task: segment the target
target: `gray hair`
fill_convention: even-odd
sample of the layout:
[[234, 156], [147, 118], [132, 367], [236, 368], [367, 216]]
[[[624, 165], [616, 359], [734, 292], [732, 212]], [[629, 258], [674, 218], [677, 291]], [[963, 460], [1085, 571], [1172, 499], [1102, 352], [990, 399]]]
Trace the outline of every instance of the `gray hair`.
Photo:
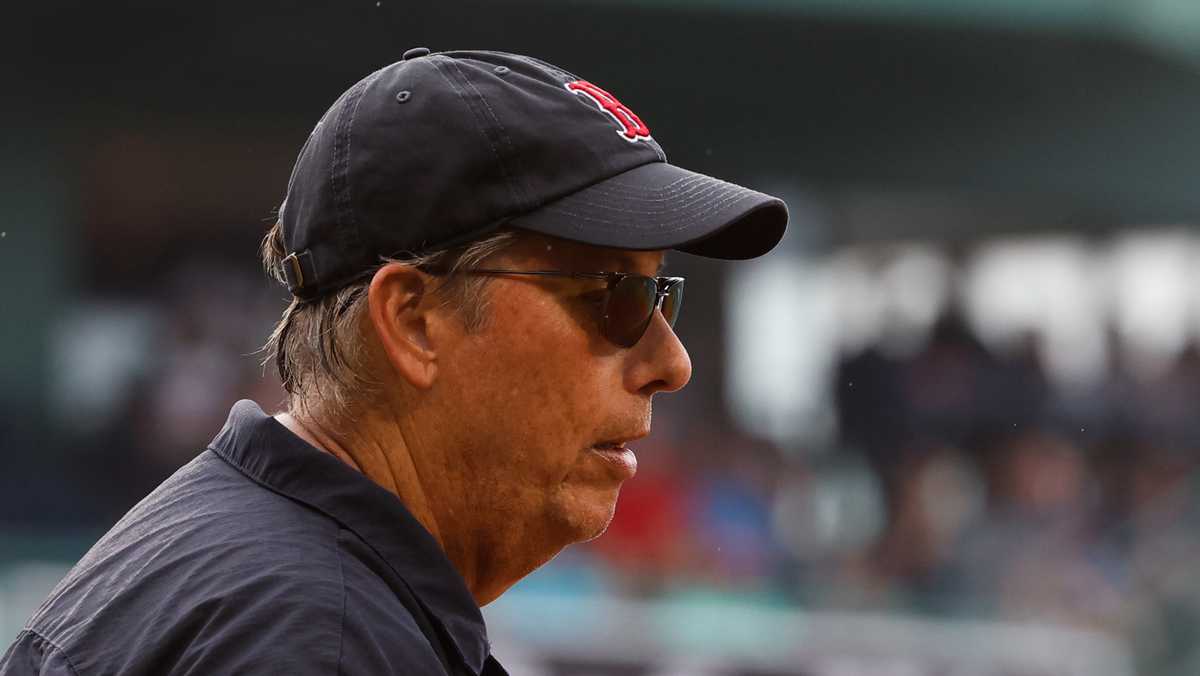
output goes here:
[[[487, 312], [486, 277], [453, 274], [460, 270], [476, 266], [488, 258], [510, 247], [519, 237], [515, 230], [502, 230], [465, 245], [424, 255], [401, 258], [381, 257], [378, 265], [364, 272], [361, 278], [338, 290], [309, 301], [293, 298], [262, 349], [264, 354], [263, 365], [274, 362], [287, 395], [288, 412], [307, 415], [318, 411], [331, 424], [353, 418], [363, 403], [379, 392], [381, 384], [368, 370], [367, 350], [360, 329], [368, 307], [367, 290], [376, 271], [386, 264], [397, 263], [446, 272], [445, 281], [433, 289], [441, 298], [443, 307], [450, 307], [460, 314], [467, 332], [475, 332], [486, 326]], [[281, 227], [278, 221], [264, 238], [261, 249], [263, 263], [268, 275], [283, 283], [280, 264], [286, 254]]]

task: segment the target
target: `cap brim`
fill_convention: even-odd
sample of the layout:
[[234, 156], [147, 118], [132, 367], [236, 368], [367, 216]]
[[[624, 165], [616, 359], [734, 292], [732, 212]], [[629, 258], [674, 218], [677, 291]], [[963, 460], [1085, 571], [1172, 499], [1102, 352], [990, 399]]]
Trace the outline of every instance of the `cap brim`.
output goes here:
[[508, 225], [591, 245], [637, 250], [673, 249], [711, 258], [748, 260], [766, 253], [779, 242], [785, 232], [788, 215], [784, 202], [778, 198], [663, 162], [655, 162], [637, 167], [578, 191], [535, 210], [509, 220]]

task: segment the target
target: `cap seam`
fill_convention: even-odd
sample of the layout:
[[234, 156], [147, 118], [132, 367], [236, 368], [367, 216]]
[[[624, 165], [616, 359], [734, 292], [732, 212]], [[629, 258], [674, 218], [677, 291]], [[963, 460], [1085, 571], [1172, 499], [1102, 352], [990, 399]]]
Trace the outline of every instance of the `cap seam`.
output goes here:
[[[626, 202], [637, 202], [650, 205], [667, 202], [676, 203], [683, 199], [683, 204], [689, 204], [715, 192], [729, 192], [728, 187], [717, 185], [705, 185], [701, 183], [689, 187], [688, 189], [672, 193], [663, 198], [646, 198], [635, 200], [630, 200], [625, 196], [612, 193], [596, 191], [596, 197], [617, 197]], [[577, 202], [582, 205], [599, 207], [603, 209], [617, 210], [617, 207], [611, 206], [607, 203], [598, 202], [590, 199], [593, 195], [589, 194], [586, 198], [582, 196]]]
[[558, 213], [570, 213], [572, 209], [581, 207], [590, 208], [592, 213], [601, 212], [642, 215], [665, 214], [663, 215], [680, 213], [691, 207], [709, 202], [714, 198], [718, 200], [731, 196], [737, 197], [745, 193], [725, 191], [714, 188], [698, 193], [688, 201], [679, 204], [678, 208], [668, 210], [654, 211], [647, 209], [634, 209], [622, 208], [608, 204], [587, 200], [582, 200], [572, 203], [570, 207], [560, 207], [548, 206], [547, 209]]
[[529, 65], [549, 71], [555, 75], [560, 79], [560, 84], [564, 84], [567, 82], [580, 79], [578, 76], [571, 72], [543, 60], [525, 55], [510, 55], [517, 59], [524, 62]]
[[[624, 193], [607, 189], [607, 187], [596, 186], [593, 191], [600, 195], [618, 196], [624, 200], [648, 203], [674, 201], [679, 198], [694, 194], [698, 192], [728, 189], [732, 187], [728, 184], [718, 184], [706, 183], [702, 177], [694, 177], [675, 182], [670, 186], [641, 195]], [[686, 181], [688, 185], [680, 189], [665, 189]]]
[[[382, 71], [377, 70], [360, 82], [357, 88], [348, 99], [339, 118], [339, 125], [335, 132], [333, 159], [334, 165], [331, 170], [331, 188], [333, 189], [339, 228], [344, 232], [354, 250], [351, 256], [358, 257], [364, 248], [356, 216], [353, 210], [349, 172], [351, 147], [355, 119], [365, 91], [378, 77]], [[323, 291], [326, 285], [321, 278], [321, 270], [317, 271], [314, 258], [314, 268], [317, 274], [317, 290]], [[341, 171], [340, 178], [342, 185], [338, 186], [339, 163]]]
[[[712, 203], [705, 209], [694, 213], [678, 214], [677, 218], [660, 220], [655, 223], [655, 233], [675, 232], [686, 228], [688, 224], [699, 218], [724, 209], [731, 205], [750, 197], [750, 195], [738, 194], [723, 198]], [[645, 230], [635, 227], [628, 227], [612, 221], [564, 209], [554, 209], [556, 213], [568, 216], [577, 221], [587, 221], [597, 223], [602, 223], [609, 227], [632, 231], [644, 232]], [[677, 227], [661, 227], [683, 222]]]
[[519, 162], [519, 158], [513, 150], [513, 145], [507, 130], [486, 98], [473, 83], [458, 61], [452, 61], [452, 65], [459, 73], [463, 81], [474, 93], [486, 109], [489, 116], [503, 143], [509, 151], [507, 154], [498, 152], [493, 144], [493, 149], [508, 182], [510, 190], [520, 205], [519, 209], [529, 209], [532, 201], [524, 187], [520, 182], [520, 167], [514, 167], [515, 172], [508, 167], [508, 158], [512, 158], [514, 162]]
[[[493, 140], [485, 128], [479, 114], [474, 106], [470, 102], [469, 98], [453, 77], [446, 73], [440, 65], [441, 59], [434, 59], [434, 64], [438, 71], [447, 82], [469, 111], [478, 131], [485, 140], [495, 159], [499, 170], [504, 179], [510, 194], [518, 203], [522, 203], [521, 196], [515, 188], [511, 174]], [[445, 57], [453, 68], [466, 80], [465, 74], [463, 74], [456, 61], [449, 57]]]

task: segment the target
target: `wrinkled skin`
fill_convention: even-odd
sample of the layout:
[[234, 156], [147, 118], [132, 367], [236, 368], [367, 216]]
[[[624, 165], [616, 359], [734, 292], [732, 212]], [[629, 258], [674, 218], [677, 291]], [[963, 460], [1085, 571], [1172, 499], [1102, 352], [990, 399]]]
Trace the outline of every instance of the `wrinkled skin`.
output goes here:
[[[487, 320], [481, 330], [468, 331], [455, 311], [441, 306], [429, 292], [432, 279], [406, 266], [391, 265], [378, 272], [370, 287], [370, 320], [363, 332], [372, 345], [387, 395], [356, 423], [354, 434], [339, 436], [316, 420], [280, 416], [280, 420], [309, 441], [342, 458], [397, 495], [440, 543], [482, 606], [565, 547], [600, 535], [612, 519], [621, 484], [632, 476], [634, 467], [593, 449], [598, 443], [631, 441], [650, 433], [652, 395], [680, 389], [690, 379], [691, 365], [685, 349], [659, 312], [640, 342], [630, 348], [617, 348], [600, 334], [599, 280], [501, 276], [490, 280]], [[664, 253], [624, 251], [588, 246], [540, 236], [527, 236], [511, 249], [487, 261], [487, 267], [527, 270], [622, 271], [655, 275]]]

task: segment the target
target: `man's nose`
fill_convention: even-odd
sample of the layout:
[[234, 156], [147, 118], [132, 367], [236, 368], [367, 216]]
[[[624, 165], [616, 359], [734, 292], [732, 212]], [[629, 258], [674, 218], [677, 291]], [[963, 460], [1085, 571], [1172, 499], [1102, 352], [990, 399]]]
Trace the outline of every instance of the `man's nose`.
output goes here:
[[627, 384], [630, 390], [649, 396], [657, 392], [674, 392], [685, 386], [690, 379], [692, 370], [690, 358], [685, 348], [660, 311], [656, 311], [650, 325], [638, 343], [631, 348], [630, 355], [633, 361], [627, 372]]

